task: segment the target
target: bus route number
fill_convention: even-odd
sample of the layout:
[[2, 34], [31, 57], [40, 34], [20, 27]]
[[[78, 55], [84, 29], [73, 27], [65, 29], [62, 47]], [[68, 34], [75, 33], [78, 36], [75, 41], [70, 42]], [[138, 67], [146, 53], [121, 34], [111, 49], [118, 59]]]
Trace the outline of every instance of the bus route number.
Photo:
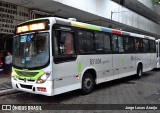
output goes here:
[[99, 64], [101, 64], [101, 59], [90, 59], [90, 65]]

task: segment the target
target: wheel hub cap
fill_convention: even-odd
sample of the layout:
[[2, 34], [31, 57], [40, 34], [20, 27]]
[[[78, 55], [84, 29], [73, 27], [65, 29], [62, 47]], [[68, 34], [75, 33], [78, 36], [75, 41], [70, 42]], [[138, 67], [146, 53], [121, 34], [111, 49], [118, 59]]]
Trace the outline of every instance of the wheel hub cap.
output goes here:
[[90, 89], [92, 85], [92, 83], [91, 79], [87, 78], [87, 80], [86, 78], [84, 82], [84, 86], [86, 89]]

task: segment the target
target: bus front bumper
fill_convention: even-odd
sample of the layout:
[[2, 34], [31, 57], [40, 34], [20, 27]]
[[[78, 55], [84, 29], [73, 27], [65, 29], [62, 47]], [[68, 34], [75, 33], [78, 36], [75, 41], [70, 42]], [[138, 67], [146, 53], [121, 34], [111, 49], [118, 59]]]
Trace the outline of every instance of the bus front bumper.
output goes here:
[[13, 89], [17, 90], [31, 93], [44, 95], [48, 96], [52, 96], [52, 92], [53, 88], [52, 90], [53, 86], [51, 85], [54, 83], [51, 81], [45, 81], [44, 83], [38, 84], [40, 83], [31, 82], [27, 82], [20, 80], [15, 80], [13, 76], [11, 79], [12, 81], [12, 85]]

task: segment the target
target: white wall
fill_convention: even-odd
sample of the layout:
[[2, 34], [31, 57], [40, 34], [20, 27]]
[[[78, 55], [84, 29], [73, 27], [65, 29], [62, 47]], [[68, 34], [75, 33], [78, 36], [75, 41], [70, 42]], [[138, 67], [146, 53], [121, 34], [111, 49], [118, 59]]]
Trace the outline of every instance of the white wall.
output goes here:
[[[112, 16], [112, 19], [121, 23], [137, 28], [150, 32], [158, 34], [160, 34], [160, 25], [155, 23], [144, 17], [116, 3], [110, 0], [53, 0], [59, 2], [66, 5], [76, 8], [81, 10], [95, 14], [99, 16], [104, 17], [108, 19], [111, 19], [111, 11], [114, 12]], [[151, 0], [138, 0], [147, 6], [151, 8], [153, 7], [153, 4], [150, 3], [152, 3]], [[116, 13], [117, 12], [119, 13]]]

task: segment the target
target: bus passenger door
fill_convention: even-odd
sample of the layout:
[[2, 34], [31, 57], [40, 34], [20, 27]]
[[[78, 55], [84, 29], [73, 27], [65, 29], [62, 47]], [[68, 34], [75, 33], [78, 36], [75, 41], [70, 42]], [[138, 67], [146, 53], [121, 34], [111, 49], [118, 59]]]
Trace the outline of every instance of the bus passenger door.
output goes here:
[[123, 62], [122, 63], [123, 69], [125, 69], [124, 73], [126, 73], [121, 76], [123, 77], [131, 75], [136, 74], [136, 68], [137, 70], [136, 63], [136, 56], [134, 50], [135, 50], [134, 45], [134, 37], [124, 36], [124, 47], [125, 53], [123, 57]]
[[135, 59], [131, 58], [134, 57], [135, 57], [134, 50], [134, 42], [133, 38], [129, 37], [125, 36], [127, 37], [117, 36], [119, 35], [113, 35], [112, 38], [112, 42], [113, 58], [113, 71], [114, 77], [115, 79], [120, 78], [134, 74], [135, 72], [134, 73], [135, 67]]
[[[74, 32], [70, 31], [62, 30], [57, 29], [59, 30], [55, 30], [54, 34], [53, 45], [54, 52], [53, 59], [54, 57], [53, 70], [54, 86], [54, 94], [58, 94], [80, 88], [80, 81], [78, 78], [78, 72], [76, 60], [75, 48], [74, 41]], [[67, 29], [71, 29], [70, 28], [66, 28]], [[64, 30], [65, 28], [63, 27]]]
[[112, 35], [112, 45], [113, 57], [112, 55], [113, 63], [113, 71], [114, 79], [120, 78], [119, 77], [119, 73], [121, 70], [121, 66], [122, 68], [121, 64], [121, 60], [123, 56], [124, 55], [120, 54], [124, 52], [123, 43], [122, 37], [120, 37], [117, 35]]
[[111, 41], [110, 36], [109, 34], [99, 32], [95, 32], [95, 39], [94, 37], [95, 43], [94, 42], [95, 46], [95, 51], [97, 54], [92, 56], [91, 63], [90, 65], [94, 67], [96, 69], [97, 73], [97, 79], [98, 79], [97, 83], [99, 83], [107, 81], [113, 80], [113, 76], [112, 63], [111, 45]]
[[[152, 69], [156, 67], [157, 65], [157, 60], [159, 61], [159, 60], [158, 57], [159, 59], [159, 54], [160, 48], [158, 48], [159, 52], [158, 50], [158, 55], [156, 53], [156, 45], [154, 40], [151, 40], [149, 41], [150, 45], [150, 68]], [[156, 59], [156, 54], [157, 56], [157, 57]], [[160, 46], [159, 45], [159, 47], [160, 47]]]

